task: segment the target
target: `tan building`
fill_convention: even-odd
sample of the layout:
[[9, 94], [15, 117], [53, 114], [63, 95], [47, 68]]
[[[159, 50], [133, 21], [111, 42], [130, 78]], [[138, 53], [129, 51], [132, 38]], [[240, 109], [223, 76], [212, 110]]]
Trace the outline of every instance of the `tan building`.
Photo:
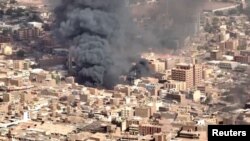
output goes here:
[[193, 92], [192, 97], [194, 102], [200, 102], [201, 98], [201, 92], [198, 90], [197, 90]]
[[18, 70], [28, 70], [30, 67], [30, 62], [22, 60], [14, 60], [13, 63], [13, 69]]
[[124, 107], [121, 111], [121, 117], [127, 118], [128, 117], [132, 117], [133, 116], [133, 112], [134, 112], [132, 108], [130, 107]]
[[213, 69], [212, 69], [207, 68], [203, 69], [203, 79], [206, 80], [210, 78], [210, 77], [213, 73]]
[[187, 89], [191, 88], [189, 89], [193, 88], [194, 84], [194, 79], [193, 66], [189, 64], [187, 64], [181, 63], [183, 64], [178, 64], [176, 68], [174, 69], [172, 69], [172, 78], [173, 80], [186, 82], [187, 88]]
[[151, 112], [151, 108], [152, 107], [143, 106], [135, 108], [135, 116], [141, 117], [144, 118], [148, 118], [152, 115]]
[[49, 67], [57, 65], [62, 65], [66, 63], [67, 61], [67, 57], [61, 56], [43, 56], [38, 62], [41, 67]]
[[0, 44], [0, 46], [1, 54], [6, 55], [12, 55], [12, 53], [13, 53], [11, 44], [7, 43], [4, 43]]
[[143, 124], [139, 126], [139, 131], [140, 135], [145, 135], [143, 136], [148, 135], [152, 135], [156, 133], [160, 133], [162, 130], [161, 126], [147, 124]]
[[14, 32], [15, 36], [18, 40], [27, 40], [39, 37], [41, 34], [41, 33], [40, 29], [36, 28], [22, 28], [24, 29], [20, 29]]
[[176, 101], [180, 103], [184, 103], [186, 100], [185, 95], [177, 93], [168, 93], [165, 98], [167, 99], [165, 100], [172, 100]]
[[166, 65], [165, 61], [157, 59], [158, 60], [151, 60], [150, 62], [150, 66], [152, 70], [156, 72], [161, 73], [165, 71], [166, 68], [165, 64]]
[[241, 52], [240, 50], [240, 55], [245, 56], [250, 56], [250, 50], [242, 50]]
[[118, 84], [120, 85], [116, 85], [114, 88], [115, 91], [119, 92], [124, 93], [128, 96], [129, 96], [131, 92], [131, 88], [129, 86], [125, 85]]
[[129, 124], [129, 134], [132, 135], [138, 135], [139, 133], [139, 125], [135, 124], [131, 124], [130, 126]]
[[3, 102], [11, 102], [16, 101], [16, 102], [20, 100], [20, 96], [19, 93], [6, 93], [4, 94], [3, 95]]
[[[220, 42], [224, 42], [224, 41], [227, 41], [230, 38], [230, 35], [228, 33], [225, 33], [225, 31], [222, 32], [219, 34], [219, 40], [220, 40]], [[225, 30], [225, 29], [224, 29]]]
[[164, 84], [164, 85], [166, 89], [170, 90], [171, 89], [175, 89], [177, 91], [186, 91], [187, 90], [187, 86], [186, 82], [182, 81], [179, 81], [171, 80], [167, 82]]
[[30, 80], [33, 81], [40, 83], [47, 82], [47, 80], [51, 80], [52, 79], [52, 75], [47, 72], [42, 72], [38, 73], [31, 73], [30, 76]]
[[8, 87], [9, 85], [13, 86], [17, 86], [18, 87], [23, 86], [23, 79], [19, 79], [21, 78], [17, 79], [9, 79], [8, 82]]
[[11, 42], [12, 39], [11, 38], [8, 34], [7, 36], [5, 35], [0, 35], [0, 43], [7, 43]]
[[106, 134], [98, 133], [93, 134], [89, 139], [85, 140], [87, 141], [106, 141]]
[[13, 98], [12, 98], [11, 94], [7, 93], [3, 94], [3, 102], [11, 102]]
[[89, 98], [90, 97], [86, 94], [81, 94], [80, 97], [80, 101], [84, 102], [88, 102]]
[[163, 133], [155, 133], [153, 136], [155, 141], [167, 141], [167, 135]]
[[212, 86], [210, 85], [206, 85], [202, 84], [197, 86], [197, 91], [198, 89], [201, 93], [205, 94], [208, 93]]
[[210, 58], [213, 60], [218, 60], [222, 59], [222, 51], [218, 50], [212, 50], [210, 53]]
[[250, 56], [236, 55], [238, 56], [234, 56], [234, 61], [246, 64], [249, 63], [250, 63]]
[[229, 40], [225, 42], [225, 49], [228, 50], [237, 50], [239, 44], [238, 40], [234, 39], [235, 40]]
[[20, 102], [23, 103], [28, 103], [32, 102], [32, 97], [31, 93], [27, 92], [23, 92], [21, 93], [20, 94]]
[[25, 67], [23, 65], [24, 61], [22, 60], [14, 60], [13, 63], [13, 69], [17, 70], [21, 70]]
[[199, 86], [197, 85], [201, 84], [202, 80], [202, 75], [203, 71], [202, 73], [203, 69], [202, 65], [196, 64], [194, 66], [194, 86]]
[[238, 62], [225, 61], [221, 61], [218, 66], [222, 69], [232, 69], [232, 70], [236, 68], [238, 66]]

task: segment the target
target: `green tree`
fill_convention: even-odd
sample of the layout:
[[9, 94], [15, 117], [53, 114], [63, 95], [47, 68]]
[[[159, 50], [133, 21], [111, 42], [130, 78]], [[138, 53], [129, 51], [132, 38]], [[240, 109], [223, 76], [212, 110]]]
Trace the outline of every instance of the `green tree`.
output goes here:
[[216, 17], [214, 19], [213, 17], [212, 24], [214, 26], [218, 26], [220, 21], [220, 19]]
[[238, 14], [238, 10], [234, 9], [233, 9], [229, 11], [229, 14], [232, 15]]
[[240, 46], [239, 45], [238, 50], [246, 50], [246, 46]]
[[59, 75], [58, 74], [55, 78], [56, 82], [56, 84], [59, 84], [61, 81], [61, 79]]
[[25, 52], [22, 50], [18, 50], [20, 51], [17, 51], [16, 55], [21, 58], [23, 58], [25, 56]]
[[223, 16], [225, 14], [221, 11], [217, 11], [216, 10], [215, 15], [219, 16]]
[[211, 103], [213, 99], [211, 95], [209, 95], [205, 101], [205, 104], [207, 104]]

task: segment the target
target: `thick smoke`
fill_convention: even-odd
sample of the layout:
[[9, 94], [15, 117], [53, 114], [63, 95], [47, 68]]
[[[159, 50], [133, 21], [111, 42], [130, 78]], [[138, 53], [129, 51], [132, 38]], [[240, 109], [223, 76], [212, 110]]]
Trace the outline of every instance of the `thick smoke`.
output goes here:
[[[164, 30], [162, 33], [160, 29], [156, 30], [150, 30], [138, 28], [136, 27], [128, 5], [128, 0], [61, 0], [55, 10], [56, 22], [56, 36], [67, 46], [71, 46], [71, 55], [76, 66], [75, 70], [79, 81], [89, 86], [100, 86], [111, 87], [116, 84], [120, 75], [128, 73], [130, 71], [131, 63], [138, 60], [139, 54], [149, 48], [158, 48], [163, 46], [159, 42], [166, 40], [159, 37], [167, 37], [173, 33]], [[198, 0], [172, 0], [175, 1], [179, 1], [179, 3], [175, 3], [177, 9], [180, 5], [183, 8], [187, 8], [187, 1], [193, 4], [188, 4], [194, 8], [189, 8], [191, 12], [186, 12], [185, 9], [179, 9], [180, 11], [173, 12], [172, 14], [177, 16], [172, 17], [177, 23], [184, 22], [188, 19], [184, 13], [194, 14], [196, 9], [195, 4]], [[140, 68], [148, 65], [137, 65], [138, 70], [147, 70], [147, 68]], [[178, 12], [185, 12], [182, 14], [178, 14]], [[174, 29], [181, 27], [181, 24]], [[164, 45], [164, 47], [169, 47], [168, 45]], [[184, 21], [180, 20], [185, 17]], [[157, 26], [156, 22], [153, 26]], [[158, 28], [162, 28], [159, 25]], [[162, 7], [163, 9], [167, 7]], [[175, 9], [170, 9], [171, 11]]]
[[139, 61], [132, 67], [131, 68], [128, 75], [128, 78], [127, 78], [129, 82], [133, 82], [134, 80], [139, 78], [142, 77], [150, 76], [153, 73], [151, 69], [150, 68], [149, 63], [147, 62], [148, 61], [143, 59]]
[[181, 45], [177, 43], [182, 43], [186, 37], [195, 34], [195, 33], [198, 29], [199, 23], [198, 25], [199, 15], [206, 0], [158, 0], [158, 2], [150, 5], [152, 5], [151, 8], [147, 8], [146, 12], [139, 14], [138, 15], [137, 8], [138, 7], [150, 7], [149, 4], [138, 6], [135, 7], [134, 13], [138, 18], [139, 19], [144, 19], [143, 26], [144, 24], [144, 28], [149, 31], [156, 37], [157, 41], [161, 47], [165, 48], [165, 47], [174, 49], [178, 46], [182, 46]]
[[205, 0], [168, 0], [168, 4], [167, 2], [168, 8], [168, 12], [171, 20], [172, 19], [173, 20], [173, 24], [171, 25], [172, 33], [174, 34], [173, 36], [181, 38], [185, 38], [185, 37], [193, 34], [197, 31], [199, 15], [205, 2]]
[[[222, 99], [232, 104], [237, 104], [235, 108], [243, 108], [246, 103], [249, 102], [250, 98], [250, 79], [239, 78], [242, 79], [243, 79], [241, 84], [236, 84], [234, 88], [231, 88], [229, 92], [224, 94], [225, 96], [226, 94], [226, 98], [224, 99]], [[247, 76], [246, 78], [249, 78], [250, 74], [250, 69], [248, 68], [249, 69], [245, 72]], [[228, 111], [224, 111], [226, 112], [230, 111], [229, 109]]]
[[129, 9], [125, 0], [62, 0], [60, 4], [55, 11], [58, 29], [57, 30], [57, 37], [71, 43], [71, 54], [76, 64], [76, 70], [79, 80], [85, 84], [91, 86], [103, 86], [109, 87], [114, 85], [118, 80], [118, 76], [129, 71], [130, 64], [141, 51], [147, 47], [142, 47], [143, 43], [146, 43], [143, 38], [139, 38], [138, 36], [140, 32], [136, 30], [129, 13]]

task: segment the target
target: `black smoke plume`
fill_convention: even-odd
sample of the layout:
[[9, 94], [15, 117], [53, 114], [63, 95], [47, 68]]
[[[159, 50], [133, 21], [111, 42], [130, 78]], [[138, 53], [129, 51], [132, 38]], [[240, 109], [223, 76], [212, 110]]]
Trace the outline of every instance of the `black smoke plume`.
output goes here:
[[[161, 47], [165, 48], [166, 47], [174, 49], [181, 46], [186, 37], [193, 35], [199, 30], [199, 16], [206, 1], [207, 0], [158, 0], [158, 3], [155, 3], [154, 6], [156, 8], [152, 8], [152, 10], [148, 11], [147, 15], [149, 20], [146, 20], [145, 23], [144, 23], [148, 31], [149, 31], [156, 37], [157, 41]], [[140, 18], [144, 18], [145, 17], [144, 13]]]
[[129, 73], [127, 79], [129, 82], [133, 82], [136, 79], [143, 77], [149, 76], [153, 73], [149, 65], [149, 62], [146, 60], [143, 59], [139, 61], [133, 66], [131, 68], [129, 71]]
[[[127, 74], [131, 69], [131, 63], [137, 61], [140, 53], [150, 48], [156, 48], [160, 47], [158, 38], [168, 36], [168, 32], [161, 33], [157, 31], [151, 32], [153, 30], [145, 30], [137, 27], [133, 20], [132, 14], [130, 12], [130, 8], [128, 4], [128, 0], [61, 0], [55, 9], [56, 27], [56, 35], [65, 46], [70, 46], [72, 60], [73, 60], [76, 66], [76, 73], [79, 80], [86, 85], [91, 86], [96, 86], [113, 87], [118, 81], [118, 79], [121, 74]], [[182, 0], [179, 4], [185, 8], [186, 5], [181, 3], [186, 1]], [[169, 47], [166, 43], [163, 47]], [[148, 65], [140, 65], [140, 68]], [[183, 8], [181, 12], [185, 12]], [[187, 0], [191, 2], [193, 0]], [[143, 69], [147, 71], [147, 68]]]
[[146, 47], [142, 47], [143, 43], [146, 43], [143, 38], [139, 38], [137, 33], [141, 33], [135, 27], [132, 21], [132, 17], [130, 17], [129, 10], [126, 0], [61, 0], [60, 5], [55, 10], [57, 30], [56, 35], [63, 41], [68, 42], [71, 47], [71, 55], [76, 65], [76, 69], [77, 75], [81, 82], [89, 86], [99, 86], [112, 87], [118, 80], [119, 75], [128, 72], [132, 62], [139, 53], [143, 51]]

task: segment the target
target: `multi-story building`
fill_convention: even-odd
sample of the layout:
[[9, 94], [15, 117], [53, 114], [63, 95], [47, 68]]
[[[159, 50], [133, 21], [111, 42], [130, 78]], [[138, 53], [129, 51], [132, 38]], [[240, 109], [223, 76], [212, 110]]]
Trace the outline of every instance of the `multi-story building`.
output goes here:
[[146, 118], [148, 118], [152, 115], [151, 112], [151, 108], [146, 106], [142, 106], [144, 107], [139, 107], [135, 108], [135, 116]]
[[36, 28], [23, 28], [21, 29], [20, 29], [14, 32], [16, 39], [21, 40], [27, 40], [39, 37], [41, 34], [41, 33], [40, 29]]
[[24, 84], [23, 79], [19, 79], [21, 78], [17, 79], [9, 79], [8, 83], [9, 81], [8, 85], [13, 86], [17, 86], [18, 87], [23, 86], [23, 82]]
[[212, 50], [210, 53], [210, 58], [213, 60], [218, 60], [222, 59], [222, 51], [218, 50]]
[[155, 66], [156, 64], [156, 70], [154, 71], [159, 72], [164, 72], [166, 69], [165, 62], [161, 60], [157, 60]]
[[218, 66], [222, 69], [229, 69], [233, 70], [234, 69], [238, 66], [238, 62], [225, 61], [221, 61], [223, 62], [220, 62]]
[[237, 55], [235, 56], [234, 57], [234, 61], [246, 64], [249, 63], [250, 63], [250, 57], [249, 56]]
[[148, 124], [143, 124], [139, 126], [139, 131], [140, 135], [152, 135], [156, 133], [160, 133], [162, 130], [161, 126], [154, 125]]
[[19, 60], [14, 60], [13, 63], [13, 69], [18, 70], [28, 70], [30, 67], [30, 62], [29, 61]]
[[65, 64], [65, 63], [67, 60], [67, 58], [63, 56], [43, 56], [38, 62], [41, 67], [50, 67], [52, 66]]
[[189, 89], [193, 88], [194, 84], [194, 79], [193, 66], [189, 64], [181, 63], [182, 64], [178, 64], [176, 68], [172, 69], [172, 79], [178, 81], [182, 81], [186, 82], [187, 88], [191, 88]]
[[193, 70], [194, 75], [193, 73], [194, 77], [194, 86], [197, 86], [201, 83], [202, 79], [203, 75], [202, 77], [203, 72], [203, 68], [202, 65], [196, 64], [194, 66], [194, 70], [193, 68], [194, 72]]
[[130, 95], [131, 91], [131, 88], [129, 86], [125, 85], [116, 85], [114, 88], [114, 90], [118, 92], [125, 93], [127, 96]]
[[133, 115], [133, 109], [130, 107], [124, 107], [121, 111], [121, 117], [127, 118], [128, 117], [132, 117]]
[[186, 99], [185, 95], [178, 93], [167, 93], [165, 99], [167, 100], [176, 101], [180, 103], [185, 103]]
[[155, 141], [167, 141], [167, 135], [163, 133], [157, 133], [153, 135]]
[[9, 35], [5, 36], [6, 35], [0, 35], [0, 43], [9, 43], [11, 41], [11, 37]]
[[150, 67], [153, 71], [158, 72], [160, 73], [165, 71], [165, 62], [163, 60], [153, 59], [155, 60], [151, 60], [150, 59], [149, 64]]
[[22, 70], [24, 67], [24, 61], [22, 60], [14, 60], [13, 63], [13, 69], [18, 70]]
[[166, 81], [168, 82], [164, 83], [165, 88], [169, 90], [171, 89], [175, 89], [177, 91], [186, 91], [187, 90], [186, 86], [186, 82], [181, 81], [169, 80], [171, 81]]
[[139, 125], [135, 124], [131, 124], [130, 126], [129, 124], [129, 134], [132, 135], [138, 135], [139, 133]]
[[235, 40], [229, 40], [225, 42], [225, 46], [226, 50], [236, 50], [239, 44], [238, 40], [234, 39]]
[[242, 50], [241, 52], [240, 50], [240, 55], [246, 56], [250, 56], [250, 50]]

